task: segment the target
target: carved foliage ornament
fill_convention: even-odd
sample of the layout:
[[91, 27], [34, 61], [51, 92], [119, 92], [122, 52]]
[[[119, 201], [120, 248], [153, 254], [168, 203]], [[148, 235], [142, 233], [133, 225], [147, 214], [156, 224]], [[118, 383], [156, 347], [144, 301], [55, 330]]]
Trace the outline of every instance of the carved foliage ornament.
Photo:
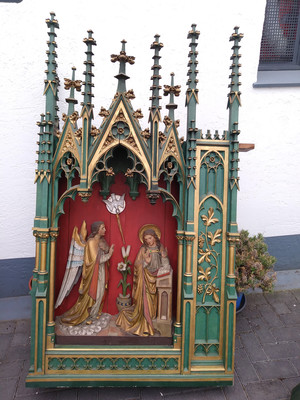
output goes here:
[[77, 90], [75, 91], [81, 91], [82, 81], [80, 80], [76, 80], [74, 81], [70, 79], [66, 78], [64, 78], [65, 84], [65, 89], [68, 90], [72, 87], [73, 87]]
[[116, 54], [111, 55], [111, 62], [115, 63], [115, 62], [119, 61], [120, 62], [122, 61], [126, 63], [127, 62], [132, 65], [133, 64], [135, 63], [135, 57], [133, 56], [127, 56], [125, 51], [121, 51], [119, 55], [114, 55]]
[[[214, 281], [217, 279], [219, 266], [218, 265], [218, 259], [219, 253], [213, 248], [216, 244], [221, 242], [222, 229], [217, 229], [213, 232], [208, 230], [211, 225], [220, 221], [214, 217], [214, 208], [209, 208], [207, 215], [201, 215], [205, 228], [205, 232], [202, 231], [198, 239], [198, 253], [200, 256], [198, 260], [198, 276], [197, 280], [203, 282], [198, 284], [197, 289], [198, 294], [202, 295], [202, 303], [204, 303], [206, 296], [211, 296], [216, 303], [220, 303], [219, 294], [218, 296], [219, 289]], [[202, 266], [204, 262], [210, 265], [206, 267]]]
[[181, 90], [181, 86], [179, 85], [174, 86], [164, 85], [164, 94], [165, 96], [172, 93], [177, 97], [180, 95]]

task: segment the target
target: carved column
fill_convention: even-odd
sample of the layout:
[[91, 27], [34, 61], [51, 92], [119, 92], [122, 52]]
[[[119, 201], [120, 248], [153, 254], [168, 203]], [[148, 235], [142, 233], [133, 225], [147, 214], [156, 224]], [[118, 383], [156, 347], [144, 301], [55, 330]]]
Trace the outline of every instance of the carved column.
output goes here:
[[54, 314], [54, 304], [55, 288], [54, 290], [55, 284], [55, 269], [56, 247], [56, 241], [59, 234], [58, 231], [58, 227], [54, 230], [50, 231], [50, 259], [49, 282], [49, 302], [47, 330], [47, 348], [53, 348], [54, 346], [55, 329]]
[[177, 303], [176, 312], [175, 333], [175, 339], [177, 339], [177, 336], [181, 336], [182, 331], [181, 314], [181, 308], [182, 288], [182, 284], [183, 262], [183, 245], [184, 235], [179, 233], [182, 233], [178, 231], [176, 237], [178, 241], [178, 260], [177, 281]]

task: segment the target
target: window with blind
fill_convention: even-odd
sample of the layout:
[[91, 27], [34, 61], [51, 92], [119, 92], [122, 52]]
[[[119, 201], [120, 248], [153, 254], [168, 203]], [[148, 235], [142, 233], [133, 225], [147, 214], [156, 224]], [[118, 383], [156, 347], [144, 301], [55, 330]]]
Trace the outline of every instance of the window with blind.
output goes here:
[[300, 20], [299, 16], [300, 10], [300, 0], [267, 0], [265, 12], [265, 17], [260, 49], [260, 57], [258, 71], [258, 80], [253, 86], [291, 86], [300, 85]]

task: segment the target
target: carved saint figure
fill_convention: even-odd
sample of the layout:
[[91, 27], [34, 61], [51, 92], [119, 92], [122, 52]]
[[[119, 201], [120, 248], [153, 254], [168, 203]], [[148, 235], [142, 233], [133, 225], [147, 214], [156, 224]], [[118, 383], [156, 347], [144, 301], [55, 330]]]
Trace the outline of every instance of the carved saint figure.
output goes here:
[[105, 298], [105, 293], [107, 288], [108, 272], [107, 263], [113, 254], [114, 244], [109, 247], [104, 237], [106, 230], [104, 222], [100, 221], [93, 223], [91, 227], [91, 234], [85, 243], [86, 230], [84, 222], [79, 235], [76, 227], [74, 228], [66, 270], [62, 285], [56, 303], [55, 308], [59, 307], [63, 300], [70, 292], [82, 273], [81, 281], [79, 289], [79, 296], [74, 306], [63, 315], [61, 320], [62, 324], [77, 325], [88, 319], [96, 319], [101, 313]]
[[122, 310], [117, 319], [116, 324], [126, 331], [141, 336], [145, 336], [154, 335], [154, 330], [153, 321], [157, 315], [157, 307], [158, 299], [156, 285], [157, 277], [171, 272], [171, 268], [167, 254], [167, 250], [162, 245], [159, 238], [160, 232], [157, 226], [153, 226], [149, 230], [147, 225], [140, 229], [139, 235], [142, 242], [143, 243], [139, 251], [134, 264], [133, 293], [132, 291], [133, 305], [126, 309]]

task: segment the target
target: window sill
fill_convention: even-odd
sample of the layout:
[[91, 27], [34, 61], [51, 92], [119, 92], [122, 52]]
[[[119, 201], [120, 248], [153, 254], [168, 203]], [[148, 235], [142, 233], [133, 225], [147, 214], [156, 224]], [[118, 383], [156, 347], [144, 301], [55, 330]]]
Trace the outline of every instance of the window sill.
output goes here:
[[295, 87], [300, 86], [300, 70], [283, 70], [279, 71], [258, 71], [257, 78], [257, 82], [253, 83], [253, 88], [276, 87]]

